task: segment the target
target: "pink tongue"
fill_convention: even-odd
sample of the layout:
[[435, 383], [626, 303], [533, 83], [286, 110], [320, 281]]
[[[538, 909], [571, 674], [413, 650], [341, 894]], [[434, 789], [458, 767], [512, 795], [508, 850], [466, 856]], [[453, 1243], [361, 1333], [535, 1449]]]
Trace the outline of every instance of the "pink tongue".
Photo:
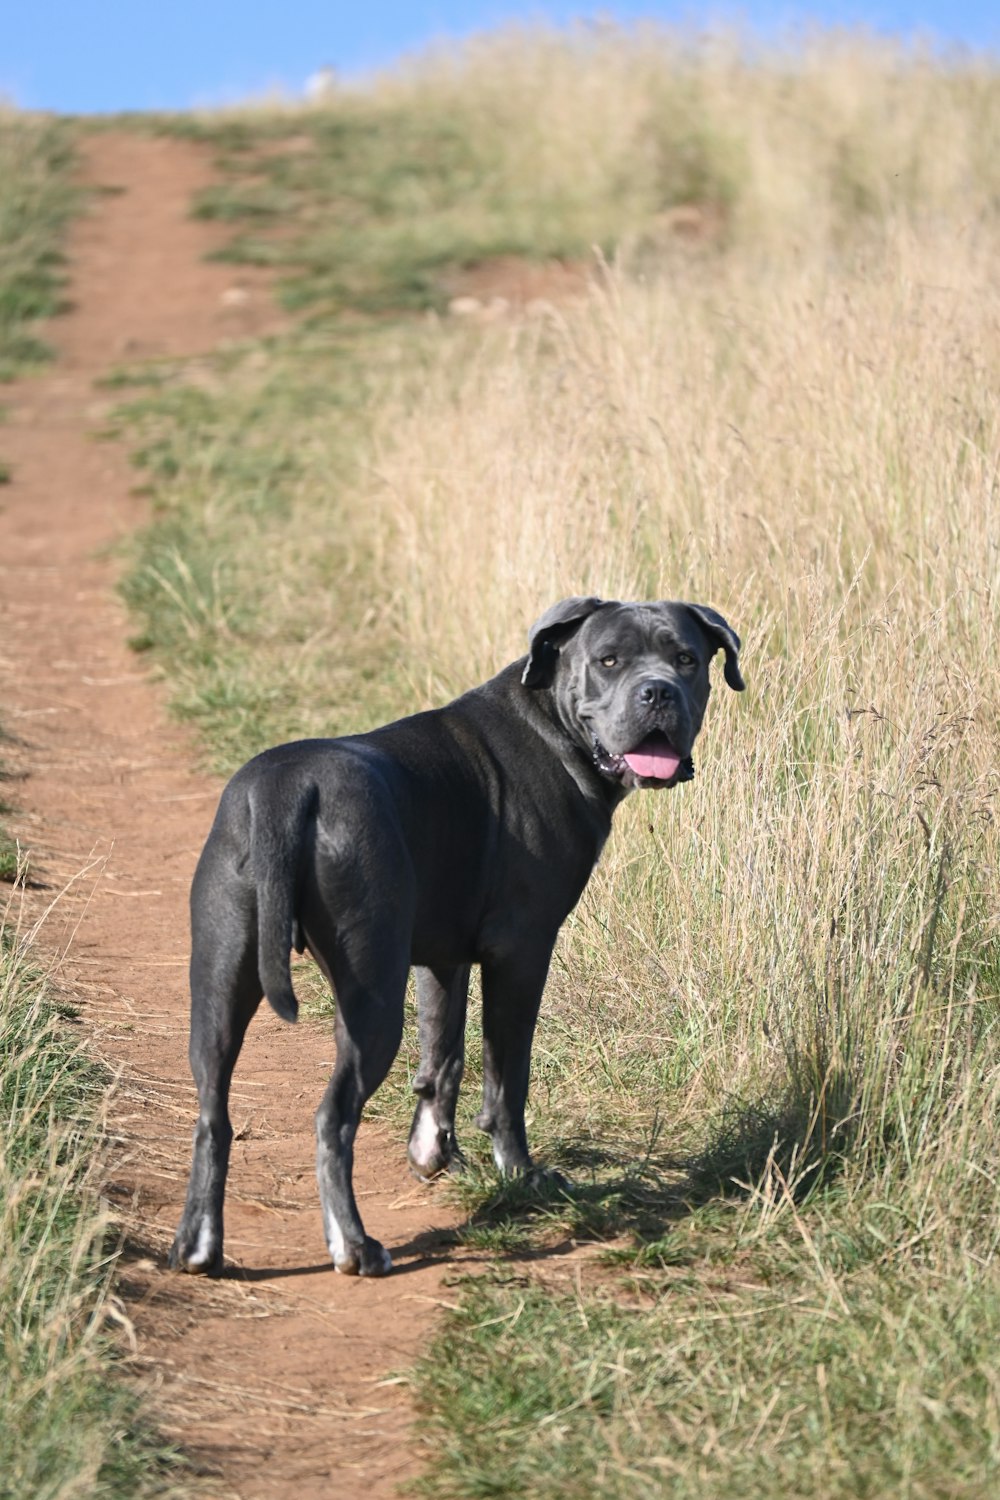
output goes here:
[[624, 760], [637, 776], [664, 781], [670, 780], [679, 768], [680, 757], [661, 737], [650, 736], [632, 751], [624, 755]]

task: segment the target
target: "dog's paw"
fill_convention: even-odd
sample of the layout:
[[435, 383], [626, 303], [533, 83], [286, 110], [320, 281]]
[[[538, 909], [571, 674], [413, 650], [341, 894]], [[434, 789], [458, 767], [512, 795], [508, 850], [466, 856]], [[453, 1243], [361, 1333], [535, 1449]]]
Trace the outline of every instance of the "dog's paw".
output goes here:
[[431, 1186], [448, 1177], [456, 1177], [460, 1178], [467, 1175], [469, 1171], [468, 1160], [463, 1156], [457, 1156], [449, 1161], [432, 1175], [419, 1171], [410, 1163], [409, 1169], [411, 1176], [424, 1185]]
[[451, 1169], [451, 1159], [445, 1151], [436, 1151], [426, 1154], [419, 1153], [410, 1147], [407, 1158], [410, 1171], [417, 1179], [425, 1183], [430, 1183], [444, 1173]]
[[548, 1195], [573, 1193], [573, 1182], [556, 1168], [533, 1165], [524, 1174], [525, 1181], [539, 1192]]
[[418, 1165], [409, 1157], [408, 1162], [409, 1170], [412, 1176], [425, 1185], [429, 1185], [436, 1181], [441, 1175], [449, 1169], [448, 1164], [442, 1163], [434, 1166], [432, 1170], [428, 1170], [422, 1165]]
[[209, 1231], [203, 1223], [196, 1232], [187, 1232], [183, 1227], [179, 1230], [168, 1255], [168, 1264], [171, 1269], [191, 1274], [219, 1277], [223, 1272], [224, 1261], [221, 1243]]
[[351, 1276], [380, 1277], [388, 1275], [392, 1268], [391, 1257], [383, 1245], [372, 1237], [366, 1236], [361, 1246], [346, 1245], [334, 1258], [335, 1269], [338, 1273]]
[[435, 1117], [432, 1103], [425, 1099], [421, 1099], [414, 1116], [408, 1143], [408, 1160], [411, 1171], [420, 1181], [429, 1182], [446, 1171], [452, 1170], [455, 1158], [460, 1156], [453, 1129], [448, 1125], [440, 1127]]

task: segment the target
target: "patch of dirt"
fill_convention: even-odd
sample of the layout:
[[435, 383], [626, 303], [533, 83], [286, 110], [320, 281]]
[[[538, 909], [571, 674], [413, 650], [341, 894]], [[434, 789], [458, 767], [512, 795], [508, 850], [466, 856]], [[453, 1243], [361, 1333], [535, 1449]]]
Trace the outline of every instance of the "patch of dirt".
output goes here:
[[452, 271], [444, 278], [443, 285], [450, 298], [449, 313], [489, 321], [510, 314], [534, 314], [584, 297], [594, 278], [594, 269], [578, 262], [557, 260], [534, 262], [512, 256], [497, 256], [468, 267]]
[[53, 370], [2, 393], [11, 414], [0, 435], [13, 480], [0, 494], [0, 678], [4, 718], [17, 743], [5, 757], [23, 772], [12, 829], [32, 855], [32, 872], [45, 888], [28, 893], [33, 918], [48, 908], [43, 933], [57, 983], [78, 1005], [98, 1051], [122, 1072], [111, 1113], [115, 1145], [110, 1196], [132, 1231], [121, 1286], [163, 1425], [219, 1484], [210, 1491], [245, 1500], [394, 1495], [419, 1469], [406, 1389], [392, 1379], [423, 1347], [456, 1267], [454, 1251], [442, 1244], [457, 1215], [406, 1173], [404, 1140], [370, 1124], [359, 1135], [357, 1186], [368, 1226], [391, 1250], [397, 1270], [384, 1282], [336, 1276], [326, 1257], [314, 1180], [312, 1119], [333, 1059], [332, 1037], [319, 1025], [284, 1026], [264, 1006], [250, 1031], [236, 1074], [232, 1110], [236, 1132], [227, 1204], [227, 1255], [241, 1269], [216, 1284], [167, 1272], [164, 1259], [182, 1205], [196, 1106], [187, 1063], [187, 890], [221, 788], [195, 770], [192, 743], [165, 716], [163, 691], [124, 644], [129, 629], [108, 549], [147, 517], [123, 451], [94, 437], [108, 407], [92, 383], [121, 361], [206, 352], [227, 339], [262, 334], [281, 326], [263, 274], [204, 261], [226, 229], [188, 218], [190, 197], [212, 180], [209, 154], [189, 142], [107, 133], [85, 141], [85, 180], [120, 190], [99, 196], [71, 240], [72, 311], [48, 330], [61, 355]]

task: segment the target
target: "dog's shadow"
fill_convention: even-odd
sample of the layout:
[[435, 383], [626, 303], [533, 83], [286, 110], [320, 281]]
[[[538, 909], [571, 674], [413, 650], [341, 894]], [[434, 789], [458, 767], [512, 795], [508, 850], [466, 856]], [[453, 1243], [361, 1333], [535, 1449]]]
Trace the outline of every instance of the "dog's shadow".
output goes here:
[[[443, 1228], [426, 1230], [403, 1243], [394, 1243], [386, 1246], [393, 1260], [392, 1277], [420, 1270], [443, 1259], [459, 1242], [457, 1230]], [[283, 1280], [298, 1277], [336, 1273], [331, 1259], [327, 1258], [314, 1264], [288, 1267], [253, 1267], [227, 1266], [223, 1274], [224, 1279], [255, 1283]]]
[[567, 1253], [582, 1242], [612, 1243], [626, 1236], [638, 1241], [661, 1237], [671, 1225], [693, 1209], [683, 1162], [642, 1150], [637, 1143], [620, 1142], [612, 1144], [565, 1139], [553, 1144], [549, 1156], [558, 1162], [558, 1173], [507, 1179], [477, 1173], [475, 1182], [457, 1189], [470, 1208], [465, 1223], [456, 1230], [457, 1240], [467, 1248], [483, 1250], [508, 1261], [531, 1261]]
[[847, 1069], [828, 1069], [818, 1090], [806, 1076], [790, 1076], [785, 1087], [768, 1099], [732, 1100], [711, 1128], [700, 1150], [683, 1157], [660, 1149], [658, 1121], [643, 1140], [623, 1137], [612, 1141], [577, 1137], [550, 1140], [548, 1155], [572, 1181], [572, 1187], [561, 1186], [557, 1175], [551, 1177], [480, 1180], [468, 1197], [469, 1217], [456, 1233], [460, 1242], [515, 1262], [560, 1254], [583, 1241], [605, 1246], [616, 1257], [671, 1261], [686, 1254], [676, 1231], [681, 1223], [699, 1212], [746, 1199], [765, 1185], [768, 1193], [800, 1204], [835, 1181], [849, 1159], [857, 1126], [858, 1081]]

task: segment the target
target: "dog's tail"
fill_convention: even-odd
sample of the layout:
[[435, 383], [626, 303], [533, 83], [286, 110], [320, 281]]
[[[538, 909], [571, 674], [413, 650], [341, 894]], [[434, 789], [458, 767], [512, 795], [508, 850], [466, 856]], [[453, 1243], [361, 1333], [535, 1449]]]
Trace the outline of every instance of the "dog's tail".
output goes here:
[[258, 971], [264, 994], [275, 1012], [288, 1023], [297, 1021], [299, 1005], [291, 982], [290, 951], [297, 943], [296, 906], [306, 834], [315, 809], [316, 787], [309, 785], [283, 807], [277, 798], [251, 798], [251, 860], [257, 895], [258, 941]]

